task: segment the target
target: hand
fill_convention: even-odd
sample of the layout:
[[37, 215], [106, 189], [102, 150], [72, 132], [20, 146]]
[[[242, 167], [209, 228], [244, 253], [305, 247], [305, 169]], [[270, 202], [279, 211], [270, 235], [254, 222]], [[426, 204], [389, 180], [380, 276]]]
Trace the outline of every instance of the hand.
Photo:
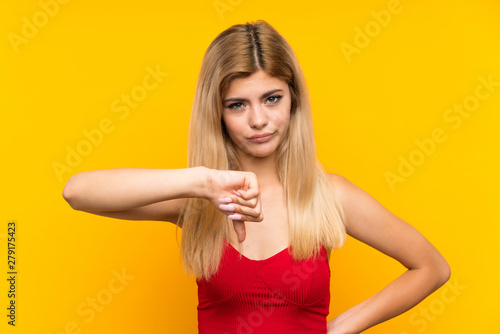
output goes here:
[[255, 174], [251, 172], [221, 170], [209, 169], [206, 185], [206, 198], [233, 221], [235, 230], [238, 236], [238, 241], [242, 242], [246, 239], [245, 221], [260, 222], [264, 219], [261, 208], [260, 191], [258, 182]]

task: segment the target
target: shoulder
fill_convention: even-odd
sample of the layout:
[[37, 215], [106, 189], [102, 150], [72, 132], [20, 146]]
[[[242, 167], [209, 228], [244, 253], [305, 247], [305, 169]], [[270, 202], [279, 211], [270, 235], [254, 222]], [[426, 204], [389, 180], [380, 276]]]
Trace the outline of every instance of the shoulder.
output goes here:
[[346, 232], [357, 239], [377, 248], [379, 242], [385, 238], [381, 235], [387, 236], [387, 231], [399, 231], [402, 233], [409, 225], [391, 212], [368, 192], [362, 189], [345, 177], [337, 174], [328, 173], [333, 183], [333, 190], [339, 201], [345, 214]]
[[334, 189], [339, 195], [339, 200], [345, 212], [346, 232], [352, 237], [397, 260], [407, 268], [422, 268], [427, 267], [434, 271], [440, 281], [445, 282], [449, 277], [449, 266], [442, 256], [430, 242], [412, 225], [390, 211], [381, 203], [368, 193], [357, 186], [346, 178], [337, 174], [328, 173], [334, 184]]
[[374, 201], [374, 198], [368, 193], [362, 189], [353, 182], [344, 176], [338, 174], [332, 173], [327, 173], [329, 176], [333, 184], [334, 191], [339, 200], [345, 205], [356, 205], [359, 207], [360, 204], [367, 204], [366, 202]]
[[348, 195], [356, 186], [345, 177], [339, 174], [333, 173], [327, 173], [329, 177], [331, 182], [333, 183], [333, 187], [335, 194], [339, 200], [342, 204], [346, 204], [346, 200]]
[[330, 178], [330, 180], [334, 182], [335, 183], [339, 183], [347, 181], [347, 179], [343, 176], [339, 174], [333, 173], [327, 173]]
[[358, 223], [363, 224], [370, 215], [381, 215], [386, 213], [385, 208], [372, 196], [369, 193], [362, 189], [346, 177], [335, 173], [328, 173], [329, 177], [333, 184], [333, 190], [343, 209], [346, 215], [346, 223], [348, 227]]

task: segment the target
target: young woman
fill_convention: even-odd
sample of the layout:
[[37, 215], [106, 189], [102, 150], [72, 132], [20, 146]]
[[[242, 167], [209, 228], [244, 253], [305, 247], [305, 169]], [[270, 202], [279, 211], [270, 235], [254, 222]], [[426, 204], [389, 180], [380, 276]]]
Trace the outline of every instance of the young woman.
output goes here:
[[[219, 34], [210, 45], [204, 56], [193, 105], [189, 136], [188, 169], [145, 169], [129, 168], [87, 171], [72, 176], [63, 190], [63, 196], [74, 209], [120, 219], [169, 221], [182, 228], [181, 251], [186, 271], [195, 275], [198, 286], [198, 327], [200, 333], [358, 333], [410, 309], [446, 282], [451, 274], [445, 259], [416, 229], [390, 212], [372, 197], [341, 175], [325, 172], [316, 156], [311, 109], [305, 80], [294, 52], [284, 38], [264, 20], [232, 26]], [[392, 257], [409, 269], [375, 295], [327, 322], [330, 298], [330, 270], [328, 262], [332, 249], [342, 247], [346, 233]]]

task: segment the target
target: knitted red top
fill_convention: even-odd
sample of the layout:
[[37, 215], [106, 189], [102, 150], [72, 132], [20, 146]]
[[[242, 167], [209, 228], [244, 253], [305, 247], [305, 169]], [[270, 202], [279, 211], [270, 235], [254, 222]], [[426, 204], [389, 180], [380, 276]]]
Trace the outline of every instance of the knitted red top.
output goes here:
[[326, 318], [329, 313], [330, 291], [330, 279], [331, 273], [325, 248], [321, 247], [321, 256], [301, 261], [294, 261], [287, 248], [269, 258], [260, 261], [250, 259], [242, 255], [225, 239], [223, 253], [218, 271], [209, 281], [197, 279], [198, 291], [198, 324], [199, 334], [260, 333], [286, 334], [317, 333], [326, 334]]

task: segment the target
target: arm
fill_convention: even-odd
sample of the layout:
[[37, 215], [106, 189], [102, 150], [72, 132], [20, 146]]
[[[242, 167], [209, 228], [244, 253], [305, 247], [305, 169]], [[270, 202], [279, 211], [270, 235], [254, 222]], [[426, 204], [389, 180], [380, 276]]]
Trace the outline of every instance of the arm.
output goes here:
[[[260, 190], [255, 174], [250, 172], [219, 170], [199, 166], [185, 169], [151, 169], [129, 168], [87, 171], [75, 175], [70, 178], [63, 189], [63, 196], [73, 209], [104, 216], [121, 219], [138, 220], [157, 220], [178, 223], [178, 219], [186, 198], [202, 198], [208, 200], [222, 212], [232, 218], [234, 227], [240, 241], [245, 239], [245, 226], [244, 221], [259, 222], [263, 220], [260, 201]], [[235, 190], [239, 191], [239, 196], [234, 195]]]
[[155, 220], [176, 221], [185, 199], [189, 197], [205, 197], [205, 186], [208, 170], [205, 166], [181, 169], [151, 169], [131, 168], [111, 169], [88, 171], [76, 174], [69, 179], [63, 190], [63, 196], [73, 209], [115, 218], [138, 220]]
[[380, 291], [374, 295], [328, 322], [328, 334], [334, 334], [359, 333], [369, 328], [396, 316], [410, 309], [444, 284], [450, 278], [450, 269], [448, 263], [432, 244], [412, 226], [393, 214], [367, 193], [342, 176], [335, 174], [330, 175], [346, 215], [346, 228], [349, 235], [371, 246], [385, 254], [395, 259], [409, 269]]

